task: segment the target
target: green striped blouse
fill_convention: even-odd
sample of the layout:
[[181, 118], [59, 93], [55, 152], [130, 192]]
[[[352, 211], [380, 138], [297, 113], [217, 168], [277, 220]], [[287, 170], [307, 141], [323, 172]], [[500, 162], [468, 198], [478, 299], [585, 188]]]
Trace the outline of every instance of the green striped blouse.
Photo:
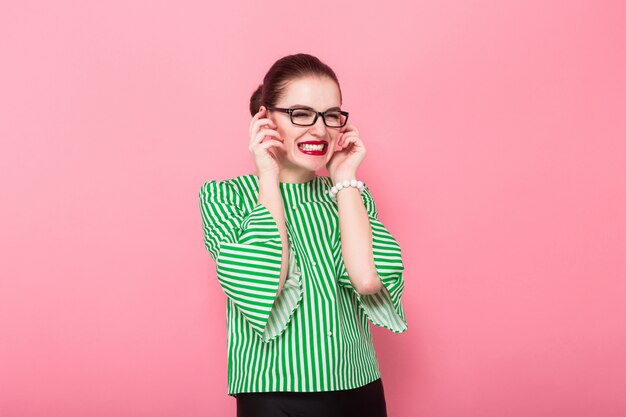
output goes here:
[[376, 206], [368, 187], [361, 193], [372, 227], [374, 264], [384, 287], [377, 294], [361, 295], [354, 289], [348, 277], [342, 257], [337, 202], [329, 196], [328, 189], [332, 186], [331, 177], [319, 176], [305, 183], [279, 183], [285, 211], [286, 225], [289, 242], [289, 271], [283, 288], [277, 297], [282, 256], [282, 245], [277, 223], [267, 208], [258, 201], [259, 178], [251, 174], [221, 181], [211, 180], [200, 186], [199, 199], [205, 246], [216, 263], [217, 280], [227, 297], [226, 316], [228, 371], [228, 393], [281, 391], [308, 392], [351, 389], [363, 386], [381, 376], [368, 321], [397, 333], [406, 331], [407, 326], [401, 300], [404, 286], [402, 272], [404, 268], [398, 243], [378, 218]]

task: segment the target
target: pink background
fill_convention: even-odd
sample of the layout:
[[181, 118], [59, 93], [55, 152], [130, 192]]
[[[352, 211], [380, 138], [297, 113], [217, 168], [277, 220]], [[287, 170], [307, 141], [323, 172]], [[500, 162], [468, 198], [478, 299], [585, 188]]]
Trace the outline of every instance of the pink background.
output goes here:
[[0, 282], [0, 413], [3, 417], [58, 416], [183, 416], [234, 415], [235, 403], [226, 393], [225, 297], [215, 278], [214, 263], [204, 248], [197, 194], [203, 181], [253, 172], [248, 149], [249, 97], [276, 58], [301, 51], [314, 54], [335, 69], [342, 84], [344, 103], [369, 151], [359, 173], [375, 195], [382, 220], [404, 248], [406, 290], [403, 300], [410, 330], [402, 335], [373, 327], [390, 416], [626, 416], [626, 306], [626, 57], [626, 3], [622, 1], [485, 1], [445, 0], [432, 2], [273, 2], [25, 1], [4, 2], [0, 10], [0, 179], [2, 184]]

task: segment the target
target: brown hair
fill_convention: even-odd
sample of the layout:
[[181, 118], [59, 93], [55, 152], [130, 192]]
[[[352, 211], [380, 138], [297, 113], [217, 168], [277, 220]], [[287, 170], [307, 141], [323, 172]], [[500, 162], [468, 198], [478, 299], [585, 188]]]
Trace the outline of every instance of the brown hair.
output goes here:
[[283, 94], [286, 87], [289, 82], [297, 79], [310, 76], [327, 77], [335, 81], [339, 89], [340, 101], [342, 101], [341, 90], [337, 76], [329, 66], [320, 61], [317, 57], [308, 54], [301, 53], [282, 57], [275, 62], [264, 77], [263, 81], [253, 93], [250, 99], [250, 110], [252, 117], [258, 112], [261, 105], [274, 107]]

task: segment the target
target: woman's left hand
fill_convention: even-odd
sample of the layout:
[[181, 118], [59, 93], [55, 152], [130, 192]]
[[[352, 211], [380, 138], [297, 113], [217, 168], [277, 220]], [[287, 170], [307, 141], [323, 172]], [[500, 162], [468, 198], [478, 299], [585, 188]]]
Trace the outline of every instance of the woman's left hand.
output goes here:
[[336, 150], [326, 166], [331, 178], [337, 181], [345, 179], [351, 179], [355, 177], [357, 169], [365, 157], [367, 151], [360, 137], [357, 128], [353, 125], [348, 124], [342, 128], [336, 147], [341, 147], [341, 150]]

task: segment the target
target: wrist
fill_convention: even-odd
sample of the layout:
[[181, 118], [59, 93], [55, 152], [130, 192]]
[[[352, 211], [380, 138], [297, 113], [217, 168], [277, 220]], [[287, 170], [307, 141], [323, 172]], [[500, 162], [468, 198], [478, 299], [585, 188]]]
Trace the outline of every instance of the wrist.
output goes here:
[[270, 185], [275, 184], [279, 184], [279, 177], [278, 175], [270, 174], [263, 174], [263, 173], [258, 176], [260, 184], [261, 183], [268, 184]]
[[346, 180], [356, 179], [356, 172], [354, 171], [345, 171], [347, 172], [342, 172], [334, 173], [331, 177], [333, 184], [337, 184], [339, 182]]
[[359, 194], [363, 192], [365, 188], [365, 184], [361, 181], [354, 178], [347, 178], [333, 183], [333, 185], [328, 192], [332, 199], [336, 199], [338, 194], [345, 189], [352, 188], [359, 191]]

